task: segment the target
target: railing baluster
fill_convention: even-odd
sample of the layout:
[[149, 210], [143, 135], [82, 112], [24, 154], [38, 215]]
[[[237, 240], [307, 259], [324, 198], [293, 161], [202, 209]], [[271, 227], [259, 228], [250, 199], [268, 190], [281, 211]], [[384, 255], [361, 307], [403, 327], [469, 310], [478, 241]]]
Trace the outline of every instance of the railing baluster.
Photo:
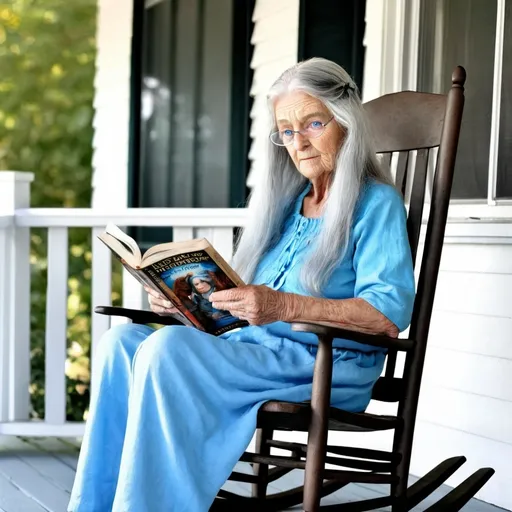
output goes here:
[[194, 238], [194, 228], [192, 227], [175, 227], [177, 228], [173, 228], [173, 241], [177, 242], [178, 241], [185, 241]]
[[[123, 268], [122, 273], [122, 305], [124, 308], [135, 309], [148, 309], [148, 306], [146, 298], [146, 293], [138, 281], [127, 271]], [[130, 320], [125, 317], [115, 316], [111, 318], [111, 326], [130, 323]]]
[[68, 229], [64, 227], [51, 227], [48, 231], [48, 278], [46, 312], [45, 371], [45, 421], [52, 424], [63, 424], [66, 420], [66, 385], [65, 373], [67, 326], [67, 306], [68, 290], [67, 286], [68, 274]]
[[[92, 228], [92, 307], [100, 305], [111, 305], [111, 292], [112, 266], [111, 254], [109, 249], [96, 237], [105, 230], [102, 228]], [[110, 324], [109, 317], [102, 315], [93, 314], [92, 319], [92, 330], [91, 334], [92, 350], [92, 359], [94, 356], [96, 347], [101, 337], [109, 328]]]
[[212, 242], [213, 232], [214, 228], [210, 227], [195, 227], [193, 230], [193, 238], [206, 238], [210, 243]]
[[173, 228], [173, 241], [185, 241], [194, 238], [207, 238], [208, 240], [215, 248], [228, 262], [231, 260], [233, 253], [233, 227], [198, 227], [194, 228], [182, 227], [177, 228]]
[[[246, 212], [239, 209], [167, 209], [160, 211], [153, 209], [128, 209], [107, 215], [92, 209], [29, 209], [29, 184], [31, 177], [4, 172], [0, 174], [0, 433], [11, 435], [79, 436], [83, 434], [83, 423], [66, 422], [66, 385], [65, 377], [69, 251], [68, 231], [70, 227], [92, 228], [93, 239], [92, 244], [92, 306], [111, 304], [112, 257], [109, 250], [96, 238], [109, 221], [121, 226], [175, 226], [173, 240], [182, 241], [205, 236], [226, 260], [230, 261], [233, 250], [233, 228], [245, 225]], [[30, 228], [48, 228], [48, 278], [45, 343], [46, 347], [45, 375], [46, 397], [44, 422], [29, 421], [30, 343]], [[123, 287], [123, 305], [135, 308], [147, 307], [140, 286], [129, 277], [134, 287]], [[93, 366], [96, 346], [102, 335], [113, 322], [108, 317], [93, 314], [91, 335]]]
[[210, 242], [224, 259], [228, 262], [230, 262], [232, 258], [233, 254], [233, 228], [217, 227], [212, 229], [212, 233], [211, 237]]
[[[122, 270], [122, 307], [130, 309], [148, 309], [148, 304], [145, 296], [146, 293], [140, 284], [124, 267]], [[111, 327], [122, 324], [130, 323], [132, 321], [126, 317], [118, 316], [112, 316], [110, 319], [110, 325]], [[125, 226], [120, 228], [126, 230]], [[99, 304], [94, 304], [94, 306], [101, 305]]]

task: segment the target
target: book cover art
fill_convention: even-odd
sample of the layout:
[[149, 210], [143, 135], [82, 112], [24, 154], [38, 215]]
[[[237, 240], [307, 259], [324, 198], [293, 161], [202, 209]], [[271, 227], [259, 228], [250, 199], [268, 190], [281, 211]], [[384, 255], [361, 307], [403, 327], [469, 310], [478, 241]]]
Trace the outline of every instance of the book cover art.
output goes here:
[[[166, 290], [162, 289], [158, 280], [153, 279], [142, 269], [134, 269], [122, 258], [113, 252], [114, 256], [118, 259], [126, 270], [142, 285], [153, 289], [165, 295]], [[194, 317], [190, 317], [187, 310], [183, 309], [178, 309], [178, 313], [172, 315], [185, 325], [200, 328], [202, 327], [197, 324]]]
[[247, 322], [232, 316], [229, 312], [215, 309], [208, 298], [213, 292], [236, 287], [235, 283], [224, 273], [206, 251], [202, 250], [172, 256], [152, 265], [148, 269], [155, 273], [163, 283], [179, 300], [188, 311], [197, 319], [207, 332], [218, 335], [236, 328], [246, 326]]

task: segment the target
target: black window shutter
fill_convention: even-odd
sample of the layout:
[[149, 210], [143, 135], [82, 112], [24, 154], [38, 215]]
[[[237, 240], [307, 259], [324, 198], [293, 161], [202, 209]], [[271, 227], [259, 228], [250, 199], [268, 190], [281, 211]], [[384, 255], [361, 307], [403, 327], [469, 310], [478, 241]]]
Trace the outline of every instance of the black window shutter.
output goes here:
[[300, 0], [298, 61], [313, 57], [322, 57], [333, 61], [342, 66], [352, 77], [361, 90], [362, 85], [364, 61], [364, 53], [363, 40], [365, 25], [365, 2], [360, 0]]
[[[255, 0], [161, 0], [150, 2], [133, 0], [134, 13], [132, 42], [130, 148], [129, 161], [129, 207], [229, 207], [243, 204], [247, 196], [245, 182], [249, 167], [250, 121], [252, 71], [250, 65], [252, 54], [251, 36], [253, 27], [252, 18]], [[172, 230], [160, 228], [134, 228], [129, 231], [143, 247], [171, 239]]]

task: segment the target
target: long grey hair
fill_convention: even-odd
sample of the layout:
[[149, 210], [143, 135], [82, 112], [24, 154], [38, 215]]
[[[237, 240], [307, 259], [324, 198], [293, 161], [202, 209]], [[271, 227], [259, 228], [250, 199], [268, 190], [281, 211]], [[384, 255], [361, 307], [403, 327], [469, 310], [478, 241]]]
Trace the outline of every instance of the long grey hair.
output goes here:
[[[347, 250], [356, 204], [364, 183], [370, 178], [385, 183], [391, 183], [390, 175], [379, 164], [367, 129], [364, 111], [355, 85], [348, 73], [334, 62], [319, 58], [313, 58], [297, 64], [285, 71], [273, 85], [267, 95], [272, 121], [271, 131], [277, 130], [274, 112], [274, 102], [278, 97], [292, 91], [301, 91], [322, 101], [346, 132], [343, 142], [338, 154], [322, 217], [321, 229], [301, 273], [301, 285], [311, 294], [320, 295], [322, 287], [327, 281]], [[277, 146], [268, 141], [268, 165], [256, 184], [249, 201], [249, 220], [239, 240], [234, 260], [235, 267], [246, 283], [252, 281], [258, 264], [265, 252], [272, 248], [279, 238], [283, 224], [299, 194], [307, 184], [307, 179], [298, 172], [285, 147]]]

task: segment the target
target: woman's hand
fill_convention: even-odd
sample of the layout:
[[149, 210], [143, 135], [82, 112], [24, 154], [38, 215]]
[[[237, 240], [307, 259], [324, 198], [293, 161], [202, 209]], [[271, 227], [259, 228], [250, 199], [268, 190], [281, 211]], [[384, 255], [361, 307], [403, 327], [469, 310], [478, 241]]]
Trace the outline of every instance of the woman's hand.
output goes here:
[[247, 321], [252, 325], [262, 325], [285, 319], [285, 312], [287, 308], [287, 303], [286, 299], [288, 294], [274, 290], [266, 286], [258, 285], [249, 285], [247, 286], [214, 292], [210, 295], [209, 299], [215, 309], [230, 311], [231, 315]]
[[148, 299], [150, 306], [151, 310], [155, 313], [162, 315], [170, 315], [178, 313], [178, 310], [174, 307], [172, 303], [166, 299], [163, 295], [150, 288], [146, 286], [144, 288], [148, 295]]

